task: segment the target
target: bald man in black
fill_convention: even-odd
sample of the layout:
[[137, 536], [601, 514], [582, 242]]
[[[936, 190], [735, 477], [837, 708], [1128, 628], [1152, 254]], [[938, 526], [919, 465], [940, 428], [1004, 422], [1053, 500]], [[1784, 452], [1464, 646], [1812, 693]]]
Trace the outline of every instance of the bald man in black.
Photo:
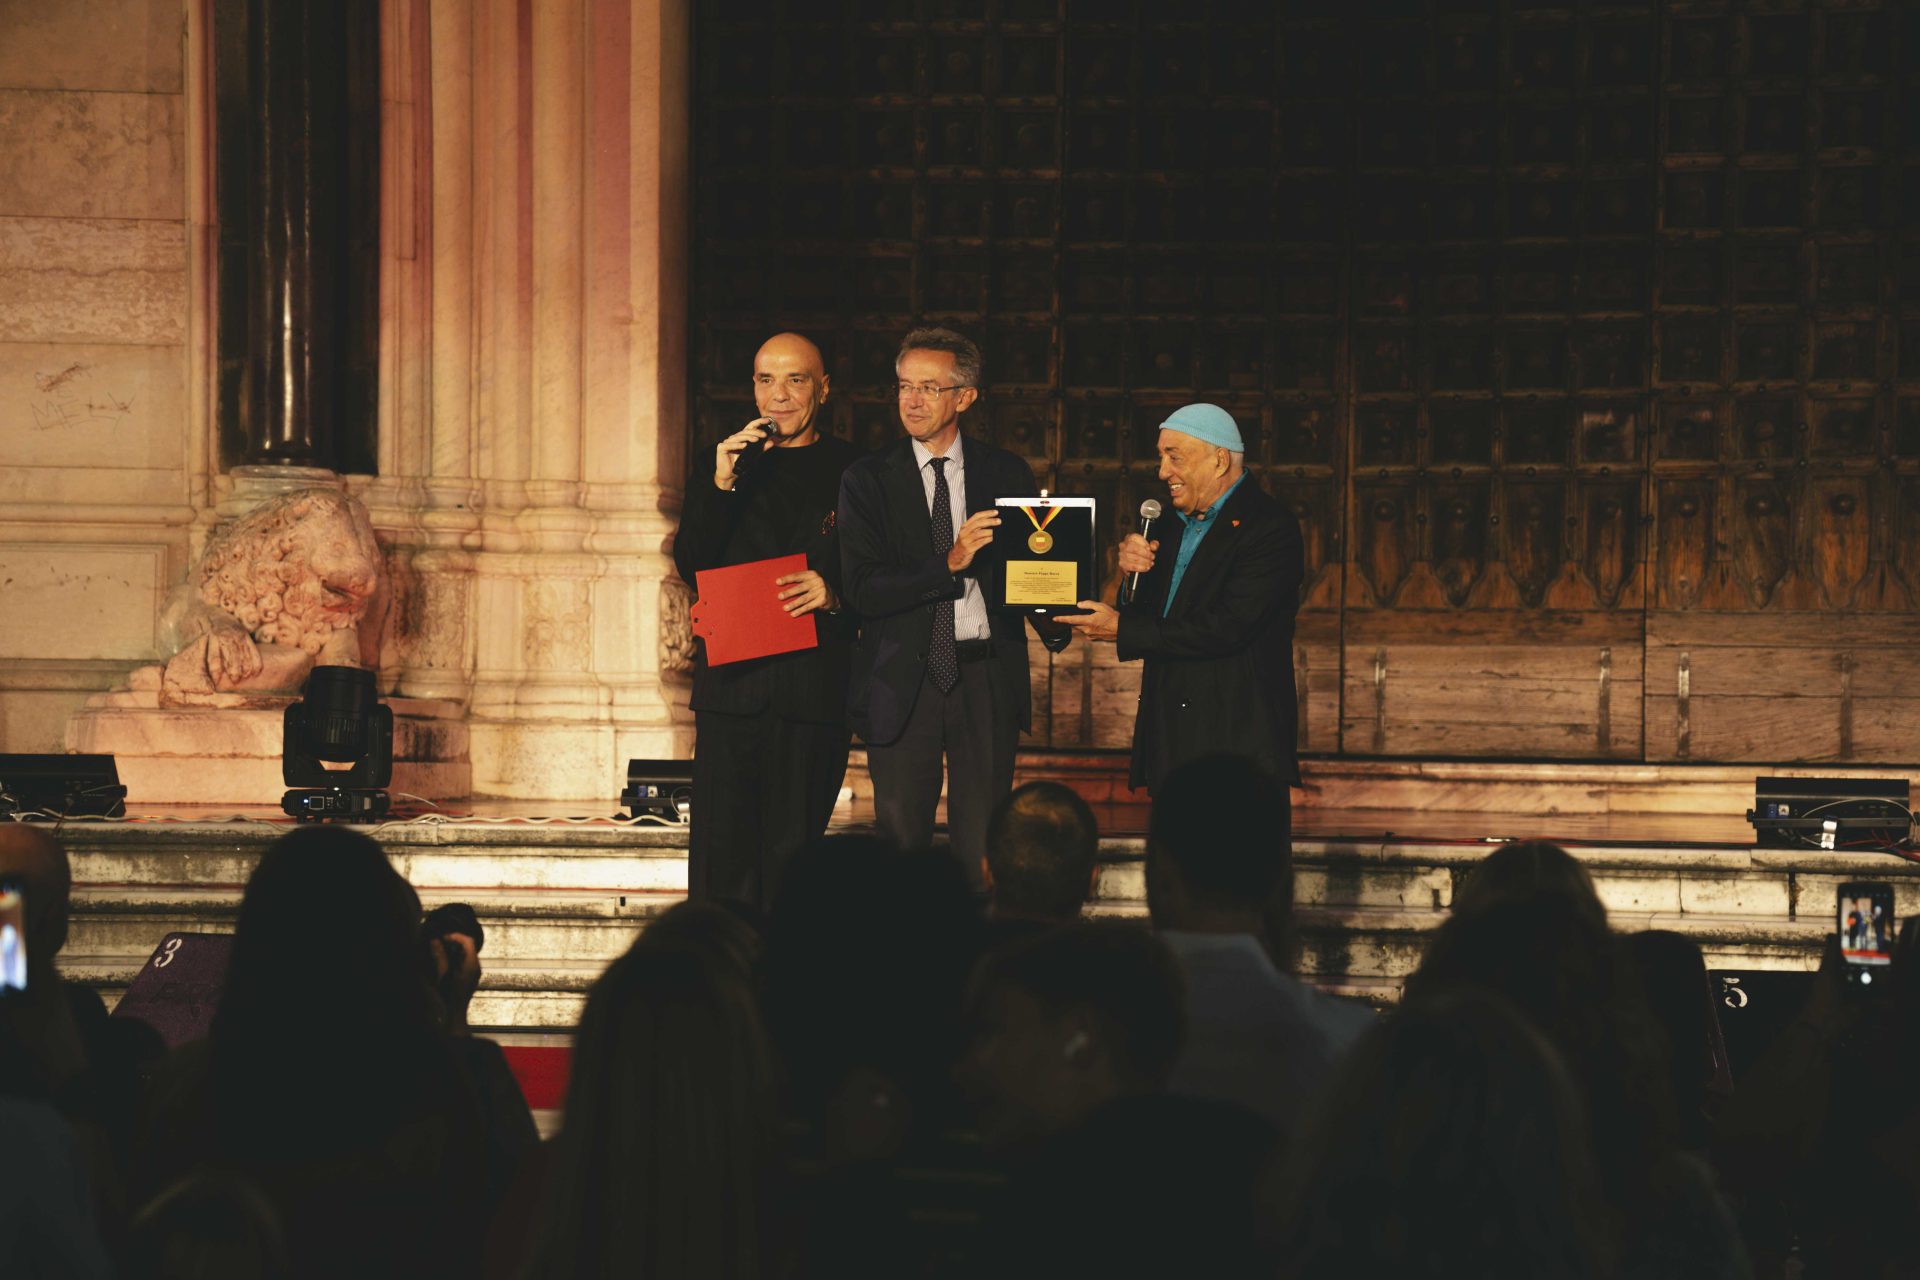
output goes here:
[[777, 580], [786, 612], [815, 618], [818, 648], [710, 668], [702, 645], [697, 655], [691, 704], [696, 722], [693, 811], [689, 855], [689, 895], [697, 899], [732, 899], [764, 908], [771, 900], [778, 872], [795, 850], [824, 832], [844, 778], [850, 740], [845, 711], [852, 624], [840, 611], [840, 560], [835, 513], [841, 474], [858, 452], [844, 441], [822, 434], [817, 417], [831, 390], [820, 351], [805, 337], [788, 333], [769, 338], [754, 358], [753, 388], [759, 416], [717, 444], [711, 474], [701, 467], [691, 480], [673, 554], [679, 575], [692, 586], [699, 571], [797, 553], [807, 555], [807, 570]]

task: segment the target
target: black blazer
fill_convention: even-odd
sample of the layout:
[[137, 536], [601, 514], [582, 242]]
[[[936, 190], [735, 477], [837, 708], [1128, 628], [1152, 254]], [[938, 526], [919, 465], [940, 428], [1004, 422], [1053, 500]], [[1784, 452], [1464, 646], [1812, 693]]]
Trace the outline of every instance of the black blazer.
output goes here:
[[[841, 594], [836, 505], [840, 475], [859, 453], [853, 445], [826, 435], [811, 445], [743, 470], [732, 493], [718, 490], [699, 467], [688, 482], [685, 505], [673, 552], [678, 573], [689, 586], [696, 586], [698, 571], [796, 553], [806, 554], [808, 565]], [[817, 648], [711, 667], [706, 662], [704, 641], [698, 641], [690, 706], [694, 711], [746, 716], [764, 713], [801, 723], [834, 724], [843, 720], [854, 623], [846, 614], [814, 613]]]
[[1221, 507], [1181, 581], [1169, 614], [1161, 616], [1185, 525], [1177, 517], [1165, 524], [1153, 570], [1142, 578], [1137, 599], [1121, 612], [1116, 645], [1120, 660], [1145, 659], [1132, 753], [1131, 786], [1155, 788], [1173, 767], [1213, 751], [1247, 755], [1285, 781], [1297, 780], [1295, 732], [1297, 716], [1291, 645], [1303, 572], [1302, 535], [1293, 514], [1248, 477]]
[[[860, 621], [848, 693], [848, 718], [853, 729], [869, 744], [888, 745], [903, 732], [923, 683], [935, 604], [962, 596], [964, 577], [977, 578], [990, 598], [995, 566], [991, 545], [978, 552], [964, 576], [949, 573], [943, 555], [935, 555], [924, 483], [915, 464], [911, 440], [905, 436], [850, 465], [841, 481], [839, 517], [843, 594]], [[968, 516], [992, 507], [997, 497], [1034, 496], [1040, 491], [1029, 464], [1011, 452], [963, 436], [956, 442], [963, 455]], [[1027, 730], [1031, 722], [1031, 686], [1025, 634], [1019, 615], [988, 610], [997, 671], [995, 713]], [[1035, 628], [1050, 650], [1062, 649], [1071, 637], [1065, 625], [1034, 619]]]

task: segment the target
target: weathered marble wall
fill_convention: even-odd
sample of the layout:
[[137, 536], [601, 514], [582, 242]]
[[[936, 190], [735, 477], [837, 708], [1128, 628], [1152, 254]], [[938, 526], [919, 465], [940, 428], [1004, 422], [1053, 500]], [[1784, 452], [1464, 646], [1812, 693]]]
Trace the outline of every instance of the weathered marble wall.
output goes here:
[[[613, 799], [630, 756], [684, 754], [692, 739], [685, 706], [685, 616], [667, 554], [685, 468], [688, 0], [387, 0], [383, 7], [382, 347], [379, 476], [348, 478], [375, 517], [400, 592], [383, 653], [385, 685], [404, 696], [460, 700], [470, 708], [474, 788], [483, 795]], [[0, 561], [0, 751], [59, 750], [67, 714], [153, 652], [160, 601], [215, 518], [239, 510], [213, 460], [208, 51], [205, 0], [0, 0]]]
[[68, 712], [153, 652], [160, 599], [185, 568], [192, 526], [206, 496], [205, 405], [195, 381], [199, 343], [196, 222], [205, 223], [189, 123], [199, 106], [186, 0], [0, 0], [0, 451], [0, 751], [58, 751]]

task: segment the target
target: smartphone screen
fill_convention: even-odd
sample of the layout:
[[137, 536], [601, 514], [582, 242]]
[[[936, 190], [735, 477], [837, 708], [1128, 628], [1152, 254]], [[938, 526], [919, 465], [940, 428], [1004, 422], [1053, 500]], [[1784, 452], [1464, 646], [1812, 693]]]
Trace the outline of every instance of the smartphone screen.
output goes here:
[[18, 884], [0, 882], [0, 996], [23, 993], [27, 990], [28, 968], [24, 891]]
[[1873, 983], [1876, 973], [1891, 964], [1893, 941], [1897, 935], [1892, 887], [1884, 882], [1856, 882], [1842, 885], [1838, 891], [1836, 921], [1840, 945], [1848, 970], [1849, 979], [1863, 986]]

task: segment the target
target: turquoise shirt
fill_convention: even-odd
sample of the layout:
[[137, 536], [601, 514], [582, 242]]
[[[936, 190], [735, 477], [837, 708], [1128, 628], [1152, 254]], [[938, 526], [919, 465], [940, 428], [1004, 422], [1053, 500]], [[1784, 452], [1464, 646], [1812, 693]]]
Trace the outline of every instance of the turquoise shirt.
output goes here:
[[1184, 530], [1171, 575], [1163, 615], [1168, 614], [1183, 577], [1202, 540], [1212, 526], [1213, 518], [1246, 478], [1244, 470], [1242, 476], [1206, 510], [1191, 516], [1176, 509], [1174, 513], [1182, 522]]

